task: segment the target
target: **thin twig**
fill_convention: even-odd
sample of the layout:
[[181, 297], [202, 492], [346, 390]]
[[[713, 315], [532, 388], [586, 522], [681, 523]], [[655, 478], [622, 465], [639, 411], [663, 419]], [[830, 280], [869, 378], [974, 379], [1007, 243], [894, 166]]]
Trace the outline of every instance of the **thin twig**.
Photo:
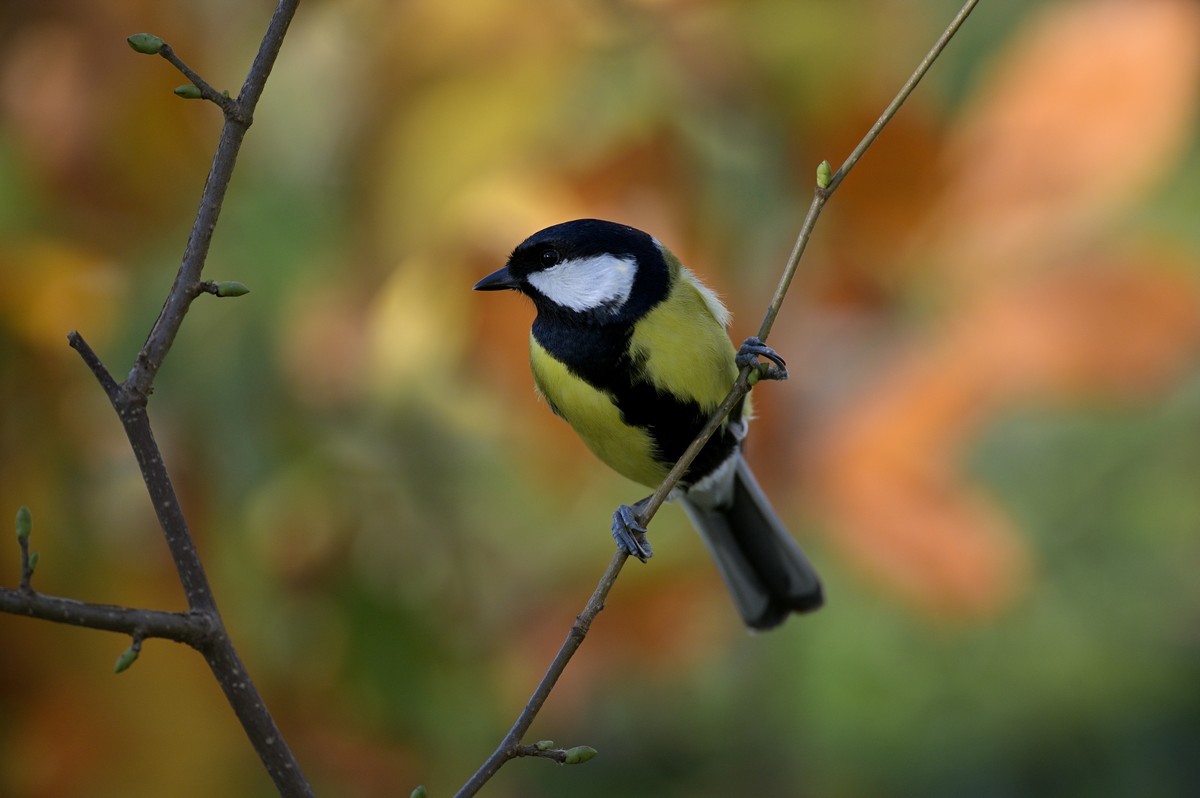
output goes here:
[[30, 554], [28, 536], [18, 536], [18, 542], [20, 553], [20, 578], [18, 591], [20, 595], [30, 596], [34, 594], [31, 582], [35, 567], [35, 560]]
[[[818, 186], [758, 334], [758, 338], [765, 341], [779, 312], [816, 222], [825, 203], [894, 116], [975, 7], [979, 0], [968, 0], [882, 114], [825, 187]], [[518, 755], [521, 739], [537, 715], [557, 680], [580, 645], [592, 620], [601, 609], [626, 558], [623, 552], [618, 551], [535, 691], [501, 744], [455, 796], [460, 798], [473, 795], [508, 761]], [[638, 519], [643, 526], [647, 526], [705, 444], [751, 389], [750, 366], [741, 370], [729, 393], [644, 506]]]
[[[129, 440], [184, 590], [189, 608], [194, 611], [217, 611], [210, 586], [167, 469], [153, 434], [144, 402], [131, 395], [119, 385], [110, 398]], [[77, 331], [69, 336], [70, 345], [77, 350], [101, 383], [105, 384], [104, 375], [108, 373], [92, 349]]]
[[211, 616], [206, 613], [190, 612], [178, 613], [91, 603], [33, 592], [0, 587], [0, 611], [53, 622], [131, 635], [139, 632], [145, 638], [160, 638], [195, 646], [210, 638], [214, 631]]
[[[977, 4], [978, 0], [968, 0], [890, 103], [833, 176], [827, 188], [817, 187], [772, 299], [756, 336], [765, 342], [780, 310], [817, 221], [826, 202], [867, 150], [876, 140], [933, 64]], [[750, 389], [749, 368], [743, 368], [730, 392], [701, 432], [680, 458], [643, 509], [639, 519], [643, 526], [647, 525], [667, 498], [705, 444]]]
[[813, 228], [824, 204], [886, 127], [964, 23], [977, 4], [979, 0], [968, 0], [928, 52], [884, 111], [860, 141], [839, 169], [833, 174], [827, 187], [816, 189], [813, 200], [787, 262], [783, 273], [759, 330], [758, 337], [765, 341], [772, 328], [797, 269]]
[[117, 382], [92, 348], [87, 343], [77, 331], [72, 331], [67, 336], [68, 344], [79, 353], [81, 358], [91, 371], [100, 384], [110, 402], [118, 402], [122, 385]]
[[541, 749], [532, 745], [520, 745], [514, 750], [514, 757], [538, 757], [552, 759], [560, 764], [564, 764], [567, 754], [565, 750], [559, 748]]
[[214, 231], [242, 143], [268, 76], [300, 0], [279, 0], [237, 101], [223, 106], [225, 121], [181, 264], [164, 306], [114, 403], [130, 441], [192, 610], [210, 612], [218, 631], [199, 648], [280, 794], [309, 797], [313, 792], [227, 634], [166, 467], [155, 440], [145, 408], [155, 378], [194, 298], [200, 294], [200, 280]]
[[218, 105], [227, 115], [240, 113], [240, 105], [226, 94], [218, 91], [180, 59], [169, 44], [164, 43], [157, 53], [174, 66], [200, 91], [201, 97]]
[[457, 793], [454, 798], [467, 798], [476, 794], [507, 761], [519, 755], [520, 742], [531, 725], [572, 657], [584, 640], [594, 619], [604, 607], [604, 602], [629, 555], [618, 549], [583, 610], [576, 618], [559, 650], [523, 710], [498, 747]]
[[124, 384], [125, 390], [145, 401], [157, 373], [178, 332], [190, 304], [200, 292], [199, 284], [223, 201], [229, 185], [243, 138], [253, 119], [254, 111], [300, 0], [280, 0], [238, 98], [222, 105], [225, 122], [177, 275], [162, 309]]

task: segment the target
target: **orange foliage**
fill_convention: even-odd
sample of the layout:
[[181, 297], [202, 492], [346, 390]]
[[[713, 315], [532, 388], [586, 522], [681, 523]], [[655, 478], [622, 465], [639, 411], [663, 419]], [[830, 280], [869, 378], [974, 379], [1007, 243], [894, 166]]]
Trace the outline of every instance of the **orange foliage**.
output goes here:
[[1051, 6], [1041, 13], [1001, 56], [951, 137], [949, 181], [918, 245], [924, 258], [932, 257], [931, 278], [943, 281], [945, 309], [936, 327], [889, 360], [828, 423], [819, 454], [820, 493], [839, 545], [866, 570], [916, 604], [938, 614], [959, 616], [993, 611], [1014, 596], [1030, 566], [1019, 531], [1001, 507], [961, 475], [963, 451], [987, 422], [1014, 401], [1070, 395], [1146, 396], [1188, 367], [1200, 341], [1200, 303], [1196, 283], [1166, 254], [1136, 243], [1120, 253], [1099, 255], [1115, 215], [1135, 205], [1180, 157], [1194, 119], [1200, 82], [1200, 8], [1182, 0], [1139, 3], [1099, 0]]

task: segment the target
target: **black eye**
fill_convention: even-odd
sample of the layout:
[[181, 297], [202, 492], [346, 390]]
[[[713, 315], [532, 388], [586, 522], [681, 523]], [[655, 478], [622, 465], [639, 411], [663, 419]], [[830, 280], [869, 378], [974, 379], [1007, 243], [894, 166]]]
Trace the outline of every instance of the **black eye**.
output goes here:
[[541, 260], [543, 268], [551, 267], [559, 263], [561, 258], [557, 250], [553, 249], [546, 249], [541, 254]]

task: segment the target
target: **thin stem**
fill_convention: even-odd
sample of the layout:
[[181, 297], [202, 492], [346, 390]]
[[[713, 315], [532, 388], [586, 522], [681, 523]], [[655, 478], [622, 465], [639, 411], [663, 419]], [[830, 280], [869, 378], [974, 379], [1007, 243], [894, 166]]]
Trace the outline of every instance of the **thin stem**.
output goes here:
[[[841, 181], [837, 183], [831, 182], [830, 186], [824, 189], [817, 187], [814, 191], [814, 195], [771, 301], [758, 331], [758, 339], [765, 341], [771, 330], [794, 277], [813, 230], [826, 201]], [[853, 166], [849, 159], [838, 172], [839, 176]]]
[[28, 591], [0, 587], [0, 611], [58, 623], [131, 635], [138, 633], [147, 638], [161, 638], [197, 647], [213, 636], [214, 628], [210, 614], [196, 612], [176, 613], [85, 602]]
[[838, 170], [833, 174], [827, 187], [815, 189], [814, 197], [785, 267], [777, 288], [759, 329], [758, 337], [765, 341], [780, 310], [818, 217], [825, 203], [882, 132], [930, 69], [974, 9], [979, 0], [967, 0], [877, 120], [863, 137]]
[[[162, 309], [124, 384], [124, 389], [145, 403], [154, 380], [175, 338], [192, 301], [200, 293], [199, 284], [223, 201], [228, 189], [243, 139], [252, 121], [254, 111], [300, 0], [280, 0], [237, 100], [221, 104], [225, 114], [225, 122], [177, 275]], [[182, 63], [171, 62], [179, 68]]]
[[[196, 549], [176, 492], [153, 433], [145, 406], [118, 387], [109, 397], [126, 433], [174, 562], [189, 608], [194, 611], [216, 611], [216, 605], [202, 562]], [[79, 352], [103, 386], [108, 372], [80, 333], [74, 332], [69, 337], [70, 345]]]
[[252, 115], [264, 89], [266, 81], [280, 52], [281, 46], [300, 0], [280, 0], [270, 22], [266, 33], [241, 89], [237, 100], [249, 115], [245, 124], [250, 125]]
[[227, 114], [235, 114], [239, 112], [238, 103], [226, 95], [218, 91], [180, 59], [169, 44], [164, 43], [159, 50], [158, 54], [174, 66], [195, 86], [200, 90], [201, 97], [218, 105]]
[[545, 749], [541, 749], [533, 745], [518, 745], [514, 752], [514, 757], [539, 757], [551, 759], [561, 764], [565, 762], [567, 753], [565, 749], [557, 748]]
[[476, 794], [493, 775], [509, 760], [521, 754], [520, 742], [532, 724], [567, 665], [584, 640], [594, 619], [604, 607], [604, 603], [628, 556], [624, 551], [617, 551], [583, 610], [576, 618], [563, 643], [518, 718], [496, 749], [463, 787], [456, 793], [455, 798], [467, 798]]
[[98, 381], [111, 402], [118, 401], [121, 388], [98, 356], [77, 331], [71, 331], [67, 337], [69, 346], [75, 349]]
[[[778, 315], [824, 205], [895, 115], [962, 25], [979, 0], [968, 0], [941, 35], [878, 119], [867, 132], [831, 179], [827, 188], [817, 187], [774, 294], [758, 332], [759, 340], [766, 340]], [[744, 368], [727, 396], [701, 432], [680, 458], [643, 509], [639, 519], [644, 526], [648, 524], [708, 440], [749, 391], [748, 369]]]
[[33, 595], [33, 591], [31, 582], [34, 570], [34, 563], [31, 559], [29, 548], [29, 541], [28, 536], [21, 536], [17, 539], [20, 551], [20, 573], [19, 590], [22, 595]]

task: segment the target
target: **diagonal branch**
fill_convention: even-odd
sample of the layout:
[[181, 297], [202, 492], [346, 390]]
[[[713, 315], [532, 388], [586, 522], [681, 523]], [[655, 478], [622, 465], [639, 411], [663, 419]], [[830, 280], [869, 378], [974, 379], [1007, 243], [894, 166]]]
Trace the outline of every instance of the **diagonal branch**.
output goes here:
[[124, 383], [114, 396], [97, 366], [99, 360], [77, 332], [69, 340], [100, 379], [127, 434], [192, 611], [207, 613], [216, 627], [213, 635], [198, 646], [281, 795], [312, 795], [312, 791], [236, 651], [226, 631], [176, 493], [150, 425], [145, 407], [155, 379], [193, 300], [202, 292], [200, 278], [240, 148], [269, 73], [300, 0], [279, 0], [238, 99], [222, 106], [226, 119], [179, 269], [162, 310]]
[[240, 112], [239, 104], [224, 94], [220, 93], [183, 61], [169, 44], [163, 43], [158, 51], [159, 55], [174, 66], [199, 90], [201, 97], [216, 104], [228, 115], [234, 115]]
[[[232, 175], [243, 139], [253, 119], [253, 114], [291, 21], [299, 4], [299, 0], [280, 0], [240, 93], [236, 99], [222, 104], [225, 122], [177, 275], [162, 309], [123, 386], [125, 390], [145, 404], [156, 375], [177, 334], [191, 302], [201, 293], [200, 278], [210, 247], [214, 230]], [[177, 58], [171, 61], [191, 80], [193, 74]]]
[[[826, 186], [817, 185], [809, 208], [758, 333], [758, 338], [765, 341], [780, 310], [817, 221], [826, 202], [895, 115], [973, 10], [979, 0], [968, 0], [963, 6], [879, 118], [863, 137]], [[701, 432], [680, 458], [643, 509], [640, 519], [644, 527], [654, 516], [704, 445], [752, 387], [748, 368], [743, 368], [730, 392]]]
[[107, 384], [111, 379], [102, 363], [86, 341], [77, 331], [68, 336], [69, 343], [89, 366], [105, 389], [127, 435], [164, 535], [191, 610], [217, 612], [208, 580], [171, 480], [151, 428], [145, 404], [132, 397], [124, 387]]
[[818, 185], [814, 198], [786, 264], [784, 271], [760, 328], [758, 337], [765, 341], [780, 310], [814, 226], [824, 204], [866, 152], [894, 117], [978, 4], [978, 0], [967, 0], [883, 112], [840, 167], [830, 178], [827, 185]]
[[592, 622], [603, 608], [604, 602], [629, 555], [618, 549], [584, 609], [577, 617], [560, 649], [515, 723], [494, 752], [456, 794], [454, 798], [465, 798], [476, 794], [508, 760], [523, 755], [521, 742], [572, 657], [582, 643], [587, 634]]
[[[826, 202], [867, 150], [872, 145], [940, 55], [979, 1], [967, 0], [960, 10], [879, 118], [828, 182], [819, 177], [812, 201], [758, 334], [759, 338], [765, 341], [779, 312], [815, 225]], [[624, 552], [618, 551], [554, 658], [550, 666], [516, 721], [494, 752], [456, 794], [455, 798], [466, 798], [476, 794], [503, 765], [520, 754], [520, 741], [541, 709], [555, 683], [581, 644], [593, 620], [600, 611], [627, 557]], [[676, 463], [642, 510], [638, 519], [643, 526], [647, 526], [705, 444], [754, 385], [750, 373], [753, 367], [744, 367], [729, 393], [697, 436]]]

